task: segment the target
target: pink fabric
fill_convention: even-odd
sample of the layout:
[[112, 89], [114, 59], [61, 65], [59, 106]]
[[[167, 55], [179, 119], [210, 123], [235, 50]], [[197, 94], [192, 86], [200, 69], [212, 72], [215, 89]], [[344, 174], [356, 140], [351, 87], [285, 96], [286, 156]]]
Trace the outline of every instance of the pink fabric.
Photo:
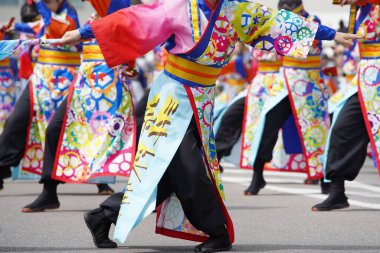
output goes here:
[[117, 65], [125, 63], [145, 54], [167, 40], [171, 35], [175, 34], [175, 38], [176, 46], [170, 50], [171, 54], [183, 53], [189, 51], [195, 44], [192, 40], [189, 14], [187, 0], [157, 0], [153, 5], [138, 5], [125, 9], [121, 10], [92, 23], [91, 26], [102, 52], [109, 67], [113, 67]]

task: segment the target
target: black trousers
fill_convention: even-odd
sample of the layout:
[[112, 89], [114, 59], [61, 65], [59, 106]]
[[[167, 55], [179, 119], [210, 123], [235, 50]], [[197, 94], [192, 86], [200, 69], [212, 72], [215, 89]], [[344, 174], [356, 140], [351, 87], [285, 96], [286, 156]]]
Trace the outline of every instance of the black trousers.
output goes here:
[[358, 94], [356, 94], [347, 101], [337, 118], [331, 133], [329, 149], [326, 166], [326, 177], [332, 180], [336, 179], [341, 180], [354, 180], [362, 167], [366, 158], [367, 152], [367, 147], [370, 140], [366, 128], [362, 113]]
[[245, 101], [245, 97], [239, 99], [232, 104], [224, 114], [222, 117], [220, 126], [218, 130], [215, 135], [215, 139], [217, 150], [217, 156], [219, 161], [223, 156], [229, 156], [233, 147], [238, 141], [242, 132], [242, 125], [244, 114]]
[[258, 150], [255, 162], [253, 167], [258, 169], [262, 169], [266, 163], [271, 161], [273, 156], [273, 150], [277, 141], [279, 131], [292, 113], [290, 102], [288, 97], [286, 97], [278, 104], [267, 113], [263, 133], [260, 144]]
[[[220, 204], [218, 200], [216, 189], [207, 175], [203, 159], [200, 154], [201, 142], [194, 118], [193, 119], [180, 146], [174, 156], [169, 166], [163, 176], [158, 185], [157, 202], [157, 206], [173, 193], [178, 197], [186, 216], [195, 227], [211, 236], [217, 236], [225, 231], [226, 220]], [[116, 223], [123, 195], [122, 193], [116, 193], [104, 201], [100, 206], [104, 208], [104, 211], [107, 217], [111, 222]]]
[[[40, 183], [45, 183], [53, 180], [51, 177], [55, 159], [55, 157], [58, 146], [57, 146], [64, 119], [66, 113], [67, 103], [67, 97], [61, 104], [50, 122], [46, 130], [46, 134], [44, 154], [43, 168]], [[136, 134], [137, 142], [139, 137], [141, 130], [144, 118], [145, 111], [148, 99], [149, 92], [146, 92], [139, 102], [135, 108], [136, 122], [136, 126], [137, 132]]]
[[51, 178], [52, 173], [55, 160], [55, 157], [58, 146], [59, 139], [64, 119], [66, 113], [67, 103], [67, 96], [62, 102], [55, 113], [48, 126], [46, 130], [45, 144], [44, 149], [44, 156], [42, 172], [40, 183], [45, 183], [53, 181], [60, 182]]
[[[144, 121], [145, 111], [147, 106], [150, 90], [149, 88], [148, 90], [146, 90], [144, 95], [143, 96], [136, 105], [135, 108], [136, 126], [136, 143], [140, 142], [139, 141], [141, 131]], [[137, 144], [136, 147], [137, 149]]]
[[0, 136], [0, 178], [10, 177], [11, 175], [10, 166], [18, 166], [20, 162], [23, 157], [25, 150], [26, 143], [27, 133], [30, 117], [30, 105], [29, 84], [23, 92], [21, 96], [15, 105], [14, 111], [9, 117], [5, 123], [3, 132]]

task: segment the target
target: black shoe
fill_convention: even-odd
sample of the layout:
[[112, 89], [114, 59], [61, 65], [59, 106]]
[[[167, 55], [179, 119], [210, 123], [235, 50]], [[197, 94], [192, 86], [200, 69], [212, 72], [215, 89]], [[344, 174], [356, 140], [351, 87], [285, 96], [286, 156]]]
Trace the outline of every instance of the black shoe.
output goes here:
[[21, 211], [24, 213], [41, 212], [48, 210], [58, 209], [60, 206], [60, 204], [56, 195], [50, 196], [48, 198], [48, 196], [44, 194], [40, 194], [37, 199], [30, 204], [23, 207]]
[[232, 246], [232, 244], [230, 243], [228, 235], [226, 236], [228, 237], [224, 236], [213, 238], [211, 238], [207, 241], [199, 245], [198, 245], [194, 248], [194, 252], [198, 252], [207, 253], [216, 252], [227, 251], [231, 250]]
[[244, 195], [249, 196], [253, 195], [257, 195], [261, 189], [263, 189], [266, 185], [266, 183], [263, 176], [262, 171], [257, 172], [255, 171], [253, 176], [252, 181], [249, 187], [244, 191]]
[[111, 226], [111, 222], [107, 219], [104, 213], [104, 209], [100, 207], [84, 214], [84, 219], [86, 224], [92, 235], [95, 246], [99, 248], [116, 248], [117, 244], [111, 240], [109, 238], [109, 231]]
[[328, 198], [324, 201], [312, 207], [312, 211], [329, 211], [337, 209], [342, 209], [350, 207], [348, 202], [347, 199], [343, 192], [343, 195], [334, 194], [330, 194]]
[[348, 199], [345, 194], [344, 179], [332, 179], [328, 198], [321, 203], [316, 205], [312, 207], [312, 211], [330, 211], [335, 209], [339, 209], [348, 208], [349, 204], [347, 200]]
[[98, 190], [98, 194], [101, 195], [111, 195], [115, 193], [113, 189], [107, 184], [97, 184]]
[[2, 178], [0, 178], [0, 191], [4, 189], [4, 185], [3, 187], [4, 183], [4, 182]]
[[244, 191], [244, 195], [248, 196], [257, 195], [260, 191], [262, 189], [266, 186], [266, 182], [265, 181], [261, 181], [263, 182], [251, 184], [249, 188], [248, 188]]

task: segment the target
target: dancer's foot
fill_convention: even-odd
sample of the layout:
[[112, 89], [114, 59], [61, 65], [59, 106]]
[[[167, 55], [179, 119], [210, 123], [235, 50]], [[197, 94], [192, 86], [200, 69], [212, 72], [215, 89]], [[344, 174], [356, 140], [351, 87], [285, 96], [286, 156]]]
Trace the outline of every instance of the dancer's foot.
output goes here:
[[232, 244], [230, 242], [229, 237], [227, 231], [226, 232], [226, 233], [221, 236], [215, 237], [210, 237], [210, 239], [203, 243], [196, 246], [194, 249], [195, 252], [209, 253], [214, 252], [228, 251], [232, 248]]
[[58, 209], [60, 206], [57, 195], [49, 195], [42, 193], [41, 193], [35, 201], [34, 201], [30, 204], [23, 207], [21, 211], [24, 213], [41, 212], [48, 210]]
[[263, 173], [259, 171], [254, 171], [254, 173], [250, 186], [244, 191], [244, 195], [249, 196], [253, 195], [257, 195], [261, 189], [263, 189], [266, 185], [266, 183], [263, 176]]
[[100, 207], [89, 212], [84, 214], [84, 219], [86, 224], [92, 235], [95, 246], [99, 248], [116, 248], [117, 244], [111, 240], [109, 238], [109, 231], [111, 226], [111, 222], [107, 219], [104, 213], [104, 209]]
[[347, 200], [348, 199], [345, 194], [344, 181], [345, 180], [340, 179], [338, 180], [332, 180], [329, 194], [328, 198], [321, 203], [318, 204], [312, 207], [312, 211], [330, 211], [335, 209], [339, 209], [348, 208], [349, 204]]
[[111, 195], [115, 193], [113, 189], [107, 184], [97, 184], [98, 190], [98, 194], [101, 195]]
[[0, 178], [0, 191], [4, 189], [4, 182], [2, 178]]
[[336, 194], [331, 194], [327, 199], [320, 203], [312, 207], [312, 211], [330, 211], [336, 209], [341, 209], [348, 208], [349, 206], [349, 204], [345, 195], [341, 196], [337, 196]]
[[224, 171], [224, 170], [223, 166], [219, 164], [219, 169], [222, 174]]

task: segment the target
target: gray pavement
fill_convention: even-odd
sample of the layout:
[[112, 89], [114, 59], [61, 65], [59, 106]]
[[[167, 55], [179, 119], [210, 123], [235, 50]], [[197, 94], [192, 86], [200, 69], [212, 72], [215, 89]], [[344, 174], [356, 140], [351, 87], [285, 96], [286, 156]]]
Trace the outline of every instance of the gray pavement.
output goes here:
[[[279, 173], [266, 173], [268, 185], [259, 196], [245, 197], [242, 194], [251, 177], [250, 171], [240, 170], [228, 166], [223, 176], [227, 195], [227, 204], [235, 225], [236, 241], [232, 252], [380, 252], [380, 182], [376, 171], [368, 160], [356, 182], [347, 185], [347, 191], [350, 197], [351, 209], [322, 213], [314, 213], [310, 211], [311, 206], [319, 202], [325, 197], [319, 194], [319, 187], [302, 185], [304, 176], [299, 174]], [[119, 245], [119, 249], [103, 250], [94, 247], [90, 235], [83, 221], [83, 213], [96, 207], [105, 197], [96, 195], [97, 187], [90, 185], [74, 185], [68, 184], [59, 186], [60, 209], [44, 213], [24, 214], [20, 212], [21, 208], [35, 199], [42, 187], [35, 182], [27, 181], [6, 181], [5, 188], [0, 194], [0, 252], [192, 252], [195, 243], [154, 235], [154, 215], [149, 216], [130, 236], [125, 245]], [[122, 189], [124, 183], [121, 181], [112, 187], [116, 190]]]

